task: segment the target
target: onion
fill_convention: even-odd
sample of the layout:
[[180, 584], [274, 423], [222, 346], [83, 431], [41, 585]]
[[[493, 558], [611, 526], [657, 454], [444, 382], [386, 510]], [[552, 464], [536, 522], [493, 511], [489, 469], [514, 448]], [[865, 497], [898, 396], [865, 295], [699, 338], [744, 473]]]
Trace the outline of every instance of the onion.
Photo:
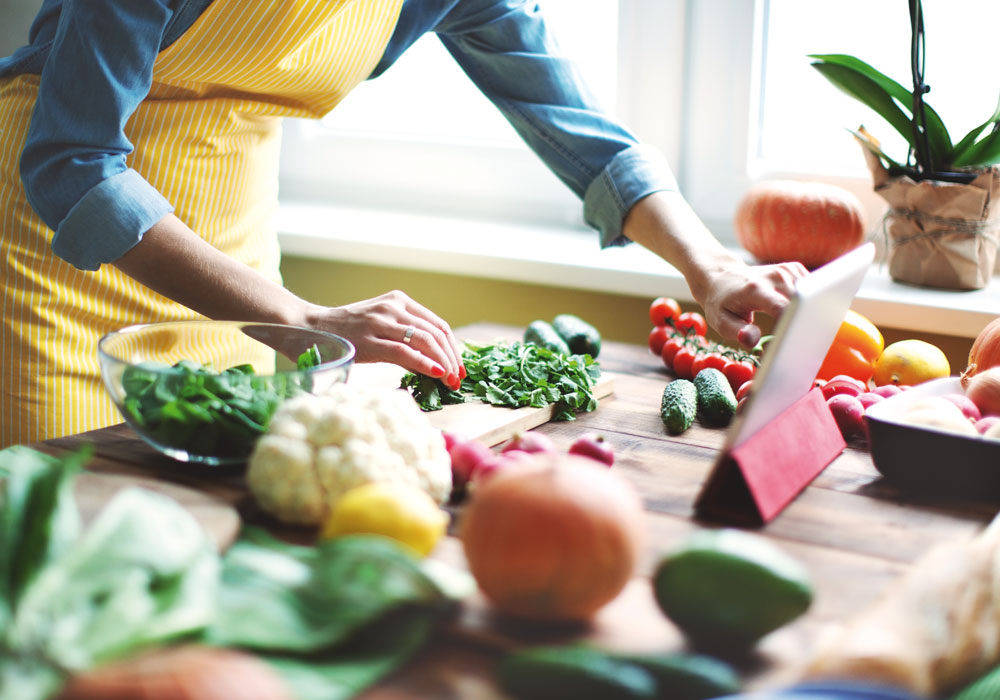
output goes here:
[[1000, 414], [1000, 367], [992, 367], [975, 373], [969, 380], [966, 389], [966, 395], [978, 408], [982, 416], [996, 415]]
[[187, 645], [157, 650], [115, 662], [72, 677], [56, 700], [234, 700], [292, 700], [292, 696], [274, 671], [263, 662], [248, 654], [232, 650], [194, 645]]
[[514, 616], [550, 620], [586, 620], [621, 591], [633, 575], [641, 554], [644, 529], [643, 510], [640, 498], [628, 482], [592, 459], [561, 453], [546, 453], [509, 465], [482, 483], [466, 510], [461, 523], [461, 536], [469, 568], [487, 598], [497, 610]]
[[963, 387], [967, 387], [970, 380], [977, 373], [1000, 364], [1000, 316], [984, 326], [974, 341], [969, 354], [967, 367], [961, 374]]

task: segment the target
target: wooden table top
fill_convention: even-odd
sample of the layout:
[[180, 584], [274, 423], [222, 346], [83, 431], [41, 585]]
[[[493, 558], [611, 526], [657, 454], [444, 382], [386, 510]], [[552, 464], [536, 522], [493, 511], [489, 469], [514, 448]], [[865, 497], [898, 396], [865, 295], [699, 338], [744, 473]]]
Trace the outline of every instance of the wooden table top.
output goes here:
[[[645, 346], [606, 342], [599, 358], [603, 369], [615, 373], [614, 395], [601, 400], [598, 409], [571, 422], [550, 423], [538, 428], [564, 447], [583, 432], [599, 431], [614, 445], [616, 456], [615, 470], [627, 477], [641, 492], [647, 512], [647, 549], [638, 577], [584, 630], [512, 630], [497, 623], [482, 600], [469, 601], [456, 621], [441, 631], [437, 639], [407, 666], [365, 694], [366, 700], [401, 700], [405, 698], [504, 698], [493, 683], [493, 666], [505, 649], [520, 643], [586, 640], [613, 649], [676, 651], [685, 649], [682, 637], [656, 607], [648, 577], [659, 558], [685, 535], [699, 528], [721, 524], [696, 519], [692, 505], [723, 442], [724, 430], [695, 426], [679, 436], [668, 436], [658, 415], [660, 396], [671, 376]], [[815, 643], [825, 626], [852, 616], [931, 547], [979, 530], [996, 515], [997, 505], [984, 500], [918, 498], [900, 491], [881, 478], [863, 445], [850, 445], [769, 525], [753, 529], [804, 563], [814, 583], [815, 600], [807, 614], [761, 641], [750, 657], [734, 660], [750, 688], [774, 686], [782, 682], [784, 671]], [[60, 450], [88, 440], [97, 446], [97, 471], [147, 475], [203, 490], [237, 506], [246, 521], [263, 521], [238, 474], [204, 474], [157, 455], [125, 426], [118, 426], [40, 444], [41, 449]], [[432, 555], [464, 566], [460, 542], [449, 536]], [[478, 323], [457, 334], [518, 336], [519, 329]]]

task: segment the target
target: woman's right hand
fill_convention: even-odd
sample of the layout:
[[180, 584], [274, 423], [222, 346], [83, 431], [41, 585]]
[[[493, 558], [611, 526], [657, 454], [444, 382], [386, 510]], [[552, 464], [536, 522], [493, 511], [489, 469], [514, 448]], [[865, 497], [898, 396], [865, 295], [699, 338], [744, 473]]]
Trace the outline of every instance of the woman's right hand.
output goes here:
[[459, 343], [446, 322], [401, 291], [392, 291], [376, 297], [337, 307], [316, 307], [309, 324], [314, 327], [334, 333], [351, 341], [356, 347], [356, 362], [390, 362], [416, 373], [440, 379], [451, 388], [457, 389], [465, 375]]

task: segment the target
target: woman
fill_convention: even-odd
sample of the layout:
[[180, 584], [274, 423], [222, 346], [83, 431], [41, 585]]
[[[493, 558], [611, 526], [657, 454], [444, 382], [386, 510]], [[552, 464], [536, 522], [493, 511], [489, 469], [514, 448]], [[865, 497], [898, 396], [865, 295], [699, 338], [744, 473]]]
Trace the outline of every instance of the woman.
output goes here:
[[716, 331], [728, 339], [755, 340], [754, 311], [778, 315], [802, 266], [747, 267], [720, 246], [688, 207], [662, 159], [599, 111], [569, 63], [560, 58], [535, 4], [521, 0], [139, 0], [45, 0], [26, 45], [0, 63], [0, 213], [3, 257], [0, 346], [0, 445], [37, 440], [117, 422], [118, 415], [101, 390], [94, 347], [102, 333], [135, 322], [202, 317], [271, 321], [326, 329], [353, 340], [359, 361], [390, 361], [455, 385], [463, 375], [458, 345], [446, 322], [400, 292], [338, 307], [321, 307], [293, 295], [280, 285], [276, 236], [268, 221], [276, 206], [280, 119], [285, 116], [322, 117], [362, 80], [382, 73], [417, 37], [434, 30], [463, 67], [560, 178], [583, 198], [585, 216], [608, 246], [636, 240], [680, 269]]

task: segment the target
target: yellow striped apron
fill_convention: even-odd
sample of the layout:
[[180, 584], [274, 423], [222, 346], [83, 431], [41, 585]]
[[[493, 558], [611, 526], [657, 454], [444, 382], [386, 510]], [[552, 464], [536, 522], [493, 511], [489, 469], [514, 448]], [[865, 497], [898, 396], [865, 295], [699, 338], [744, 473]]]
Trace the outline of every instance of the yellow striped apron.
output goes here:
[[[128, 121], [125, 132], [135, 148], [127, 161], [173, 204], [177, 216], [212, 245], [278, 281], [280, 253], [271, 220], [277, 205], [278, 158], [281, 117], [321, 117], [370, 74], [383, 52], [398, 16], [401, 0], [214, 0], [186, 33], [156, 57], [151, 92]], [[17, 167], [38, 88], [39, 76], [24, 75], [0, 81], [0, 315], [0, 447], [70, 434], [122, 421], [101, 385], [95, 344], [104, 333], [133, 323], [199, 318], [194, 312], [144, 288], [108, 264], [95, 272], [84, 272], [57, 258], [50, 250], [52, 233], [27, 204]], [[263, 359], [236, 350], [210, 360], [219, 368], [250, 360], [258, 367]]]

